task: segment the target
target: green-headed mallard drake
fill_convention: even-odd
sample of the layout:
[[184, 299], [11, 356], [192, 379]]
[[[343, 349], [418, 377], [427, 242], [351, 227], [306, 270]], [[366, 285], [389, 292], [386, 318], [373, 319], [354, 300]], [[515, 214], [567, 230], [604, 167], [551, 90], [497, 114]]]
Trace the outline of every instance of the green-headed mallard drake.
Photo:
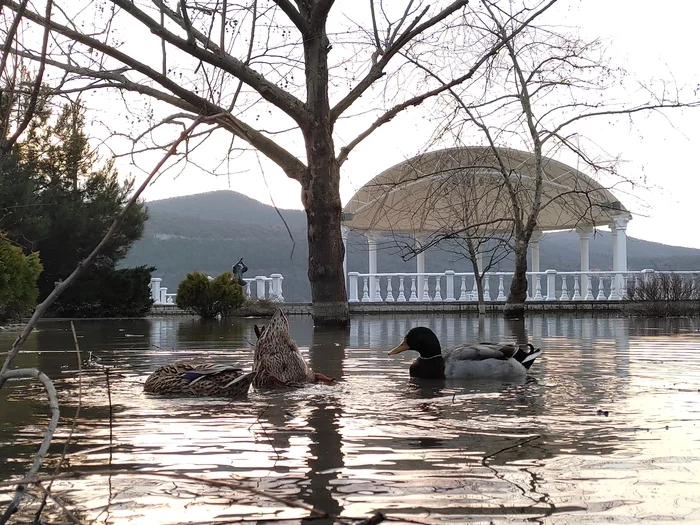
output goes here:
[[303, 384], [318, 381], [333, 383], [334, 379], [313, 371], [307, 364], [300, 353], [297, 345], [290, 335], [288, 320], [282, 310], [278, 308], [268, 324], [261, 332], [255, 348], [253, 370], [255, 377], [252, 384], [256, 387], [289, 386], [299, 386]]
[[158, 367], [147, 379], [144, 385], [144, 391], [150, 393], [183, 396], [207, 397], [212, 396], [221, 397], [238, 398], [246, 396], [254, 377], [252, 372], [244, 373], [242, 369], [231, 366], [211, 363], [194, 363], [182, 361]]
[[530, 344], [495, 344], [491, 343], [463, 344], [442, 351], [437, 337], [428, 327], [415, 327], [408, 332], [401, 343], [388, 353], [392, 355], [409, 350], [417, 351], [420, 355], [410, 366], [410, 377], [431, 379], [456, 378], [487, 378], [524, 376], [532, 364], [541, 353], [541, 349], [536, 349]]

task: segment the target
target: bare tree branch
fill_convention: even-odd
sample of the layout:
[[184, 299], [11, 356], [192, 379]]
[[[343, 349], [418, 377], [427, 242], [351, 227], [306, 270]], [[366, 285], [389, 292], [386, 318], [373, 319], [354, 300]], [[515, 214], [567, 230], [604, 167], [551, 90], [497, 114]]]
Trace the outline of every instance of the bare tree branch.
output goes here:
[[293, 6], [289, 0], [273, 0], [276, 5], [284, 12], [289, 19], [304, 36], [309, 32], [309, 27], [307, 22], [298, 10]]
[[384, 69], [391, 59], [408, 43], [419, 34], [434, 26], [455, 12], [468, 4], [469, 0], [457, 0], [433, 17], [419, 25], [420, 20], [425, 14], [428, 8], [424, 9], [405, 30], [383, 53], [381, 59], [376, 62], [365, 77], [340, 101], [331, 109], [331, 121], [335, 122], [362, 94], [366, 92], [373, 83], [384, 75]]
[[[53, 384], [48, 377], [37, 369], [33, 368], [25, 368], [9, 370], [4, 365], [0, 374], [0, 389], [5, 381], [27, 378], [35, 379], [41, 382], [48, 396], [51, 413], [51, 418], [40, 447], [34, 458], [32, 465], [26, 475], [27, 478], [33, 478], [37, 473], [41, 467], [44, 457], [48, 451], [50, 445], [55, 431], [58, 425], [60, 414], [57, 393]], [[26, 492], [26, 485], [20, 481], [16, 488], [14, 498], [0, 518], [0, 525], [5, 525], [12, 515], [16, 513]], [[5, 362], [7, 364], [10, 359], [11, 350]]]
[[[147, 15], [129, 0], [110, 0], [140, 22], [154, 34], [163, 38], [169, 43], [203, 61], [220, 68], [242, 80], [258, 92], [262, 97], [294, 119], [300, 125], [308, 123], [311, 118], [308, 111], [302, 102], [266, 79], [260, 74], [220, 49], [218, 55], [202, 48], [193, 47], [185, 40], [161, 27], [159, 23]], [[209, 43], [210, 47], [214, 45], [209, 38], [191, 28], [191, 33], [201, 40]], [[185, 25], [184, 18], [181, 23]]]
[[[558, 1], [550, 0], [546, 5], [534, 13], [515, 30], [503, 38], [493, 46], [472, 65], [466, 73], [436, 88], [409, 99], [393, 107], [382, 115], [378, 119], [340, 150], [338, 157], [339, 164], [343, 164], [352, 150], [377, 129], [390, 121], [402, 111], [410, 107], [419, 105], [426, 100], [442, 93], [472, 78], [479, 68], [502, 49], [504, 45], [526, 28], [538, 17]], [[339, 107], [340, 103], [333, 110]]]
[[[36, 110], [39, 94], [41, 90], [46, 63], [46, 57], [50, 32], [48, 28], [45, 28], [42, 43], [41, 53], [39, 59], [39, 68], [34, 83], [27, 108], [25, 110], [23, 119], [13, 134], [2, 146], [0, 150], [2, 154], [9, 152], [19, 138], [26, 129], [33, 118]], [[46, 19], [50, 18], [53, 0], [47, 0], [46, 9]]]

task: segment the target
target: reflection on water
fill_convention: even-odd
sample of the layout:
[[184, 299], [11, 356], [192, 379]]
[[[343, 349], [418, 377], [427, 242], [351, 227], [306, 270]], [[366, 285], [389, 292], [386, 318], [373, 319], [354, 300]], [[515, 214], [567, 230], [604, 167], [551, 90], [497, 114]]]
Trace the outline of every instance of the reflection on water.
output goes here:
[[[86, 519], [104, 523], [234, 522], [244, 520], [305, 521], [310, 512], [253, 494], [173, 478], [155, 477], [153, 473], [177, 473], [236, 483], [321, 510], [333, 516], [364, 517], [380, 510], [393, 517], [422, 522], [518, 523], [522, 522], [567, 523], [700, 521], [700, 390], [699, 324], [692, 320], [657, 321], [598, 317], [532, 316], [519, 326], [496, 316], [479, 323], [474, 317], [436, 316], [357, 317], [347, 331], [316, 330], [308, 317], [290, 318], [293, 334], [314, 369], [339, 380], [337, 386], [315, 385], [294, 391], [252, 392], [247, 401], [233, 402], [223, 399], [167, 399], [143, 395], [142, 384], [150, 370], [175, 359], [194, 357], [251, 366], [254, 319], [207, 322], [181, 318], [76, 323], [84, 360], [90, 353], [110, 369], [112, 427], [104, 370], [97, 366], [84, 369], [80, 417], [64, 471], [90, 471], [93, 475], [57, 481], [52, 489]], [[387, 356], [411, 326], [431, 326], [445, 346], [464, 341], [510, 340], [526, 336], [546, 350], [526, 379], [514, 382], [415, 381], [408, 378], [409, 355]], [[0, 391], [0, 481], [25, 472], [48, 418], [42, 389], [33, 382], [14, 383]], [[62, 403], [62, 422], [49, 456], [49, 465], [59, 457], [77, 406], [78, 379], [74, 347], [67, 322], [45, 322], [29, 340], [16, 365], [39, 367], [55, 381]], [[13, 335], [0, 333], [1, 348], [9, 348]], [[0, 489], [0, 501], [6, 503], [10, 489]]]

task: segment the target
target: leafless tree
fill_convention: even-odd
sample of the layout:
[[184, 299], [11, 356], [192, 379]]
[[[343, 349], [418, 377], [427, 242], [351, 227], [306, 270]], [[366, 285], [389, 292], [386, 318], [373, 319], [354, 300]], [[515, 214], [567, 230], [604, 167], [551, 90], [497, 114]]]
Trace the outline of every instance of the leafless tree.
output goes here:
[[[412, 257], [434, 247], [450, 252], [469, 261], [472, 266], [476, 285], [479, 313], [485, 314], [484, 274], [496, 267], [512, 253], [513, 220], [505, 203], [506, 189], [501, 178], [485, 165], [480, 165], [480, 160], [474, 157], [469, 165], [461, 165], [458, 160], [455, 167], [430, 173], [430, 190], [424, 193], [417, 209], [428, 213], [433, 231], [422, 243], [407, 242], [405, 236], [394, 235], [393, 240], [400, 248], [404, 257]], [[417, 173], [415, 177], [408, 177], [401, 183], [384, 189], [388, 191], [407, 191], [409, 184], [425, 176]]]
[[[49, 28], [50, 44], [45, 64], [63, 72], [76, 87], [119, 90], [127, 102], [129, 124], [139, 131], [125, 134], [139, 142], [150, 137], [157, 146], [163, 137], [162, 126], [183, 125], [197, 114], [210, 118], [211, 128], [201, 132], [200, 139], [223, 131], [232, 140], [225, 157], [244, 146], [256, 149], [277, 164], [287, 176], [299, 182], [308, 225], [309, 271], [315, 318], [320, 322], [347, 323], [348, 313], [342, 264], [344, 250], [341, 234], [340, 167], [361, 142], [406, 109], [428, 102], [451, 87], [470, 83], [482, 66], [503, 50], [505, 43], [531, 24], [557, 0], [533, 0], [509, 26], [507, 32], [472, 33], [485, 14], [466, 0], [384, 2], [375, 0], [361, 6], [329, 0], [252, 0], [236, 3], [214, 0], [180, 0], [169, 3], [163, 0], [107, 0], [103, 2], [71, 2], [42, 14], [26, 1], [2, 0], [2, 5], [23, 18], [29, 31]], [[419, 74], [412, 61], [444, 64], [445, 85]], [[140, 114], [135, 108], [144, 102], [128, 94], [133, 93], [178, 109], [176, 114], [161, 116], [162, 105], [148, 105]], [[42, 59], [37, 46], [23, 45], [15, 49], [16, 54], [38, 60]], [[469, 66], [455, 69], [450, 65], [459, 54]], [[404, 58], [409, 51], [414, 60]]]
[[[559, 216], [567, 215], [570, 228], [583, 221], [588, 224], [605, 225], [612, 215], [628, 212], [604, 190], [628, 181], [618, 171], [619, 159], [610, 157], [580, 125], [595, 119], [604, 127], [619, 118], [631, 120], [635, 114], [678, 108], [696, 107], [698, 103], [694, 94], [685, 100], [680, 89], [668, 83], [646, 84], [631, 80], [624, 69], [612, 67], [600, 40], [586, 41], [572, 32], [531, 25], [513, 37], [504, 40], [504, 48], [486, 64], [480, 77], [466, 89], [462, 86], [454, 86], [442, 94], [444, 119], [441, 134], [449, 133], [459, 143], [480, 143], [490, 150], [489, 162], [481, 161], [491, 172], [500, 175], [509, 209], [504, 216], [503, 210], [494, 210], [492, 220], [503, 220], [506, 216], [512, 221], [515, 268], [505, 313], [517, 316], [522, 315], [527, 292], [527, 249], [533, 232], [539, 228], [545, 211], [550, 215]], [[485, 0], [482, 30], [504, 37], [511, 34], [512, 27], [520, 27], [522, 14], [515, 3], [505, 4], [491, 0]], [[596, 183], [556, 161], [552, 157], [560, 157], [597, 178]], [[436, 70], [413, 61], [432, 78], [447, 86]]]

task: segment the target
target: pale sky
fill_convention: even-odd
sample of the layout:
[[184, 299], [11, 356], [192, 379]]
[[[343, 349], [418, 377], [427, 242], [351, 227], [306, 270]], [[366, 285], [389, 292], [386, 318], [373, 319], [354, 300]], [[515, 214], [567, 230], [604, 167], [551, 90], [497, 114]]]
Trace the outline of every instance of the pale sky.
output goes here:
[[[635, 214], [627, 229], [630, 236], [668, 244], [700, 248], [700, 233], [695, 232], [697, 200], [700, 195], [700, 178], [691, 154], [700, 144], [700, 109], [669, 110], [665, 115], [636, 115], [632, 123], [611, 127], [604, 121], [595, 121], [587, 125], [589, 137], [612, 155], [621, 157], [620, 173], [635, 179], [645, 178], [647, 188], [627, 186], [617, 197]], [[695, 0], [677, 0], [667, 3], [629, 0], [562, 0], [556, 11], [556, 20], [572, 28], [578, 27], [585, 38], [599, 37], [609, 42], [609, 57], [639, 78], [674, 80], [678, 85], [695, 87], [700, 84], [700, 63], [697, 58], [697, 22], [700, 18], [700, 3]], [[273, 164], [261, 157], [261, 164], [254, 160], [236, 166], [237, 174], [226, 178], [197, 174], [191, 177], [189, 169], [175, 179], [172, 174], [165, 174], [145, 192], [146, 199], [151, 200], [229, 188], [268, 204], [273, 200], [279, 208], [302, 209], [299, 183], [289, 179]], [[341, 187], [343, 204], [347, 203], [357, 189], [380, 172], [417, 154], [424, 147], [429, 135], [419, 110], [411, 110], [379, 130], [354, 151], [343, 167]], [[131, 169], [123, 160], [119, 166], [123, 174]], [[260, 176], [262, 166], [265, 172], [265, 180]]]

